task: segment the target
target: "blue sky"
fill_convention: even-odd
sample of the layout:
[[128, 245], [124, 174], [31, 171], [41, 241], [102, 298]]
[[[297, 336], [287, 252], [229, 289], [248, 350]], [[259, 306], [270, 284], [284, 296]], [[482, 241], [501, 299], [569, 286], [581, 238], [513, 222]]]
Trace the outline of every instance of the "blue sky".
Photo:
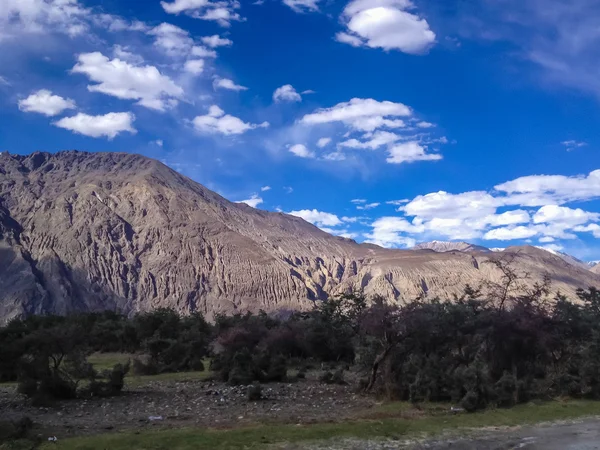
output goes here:
[[155, 158], [234, 201], [245, 201], [256, 208], [293, 213], [334, 234], [399, 249], [426, 240], [464, 240], [492, 247], [529, 244], [562, 250], [586, 260], [600, 259], [600, 133], [600, 31], [600, 4], [594, 0], [449, 0], [442, 2], [398, 0], [267, 0], [261, 1], [201, 0], [136, 1], [114, 0], [5, 0], [0, 11], [0, 150], [23, 154], [38, 150], [53, 152], [66, 149], [136, 152]]

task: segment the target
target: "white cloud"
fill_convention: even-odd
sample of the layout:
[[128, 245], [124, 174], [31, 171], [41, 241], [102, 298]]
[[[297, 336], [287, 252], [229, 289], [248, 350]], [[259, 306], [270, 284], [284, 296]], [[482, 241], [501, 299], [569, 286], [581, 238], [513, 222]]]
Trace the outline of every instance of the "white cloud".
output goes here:
[[302, 97], [297, 92], [293, 86], [288, 84], [280, 87], [275, 90], [273, 94], [273, 100], [276, 102], [302, 102]]
[[422, 121], [420, 122], [418, 122], [416, 126], [420, 128], [430, 128], [435, 127], [435, 124], [429, 123], [431, 122]]
[[130, 113], [109, 113], [104, 115], [92, 116], [82, 113], [80, 113], [72, 117], [64, 118], [54, 123], [55, 126], [70, 130], [76, 133], [96, 138], [101, 137], [105, 137], [112, 139], [122, 132], [128, 132], [135, 135], [136, 131], [132, 125], [135, 118], [134, 114]]
[[50, 32], [62, 33], [73, 37], [85, 33], [88, 28], [87, 20], [91, 14], [90, 10], [84, 7], [76, 0], [2, 0], [0, 8], [0, 42], [4, 38], [17, 38], [26, 33], [40, 34]]
[[268, 121], [261, 124], [256, 124], [246, 123], [238, 118], [225, 113], [222, 109], [215, 105], [214, 105], [209, 108], [208, 114], [203, 116], [198, 116], [193, 119], [193, 124], [198, 131], [207, 134], [216, 134], [233, 135], [242, 134], [249, 130], [259, 128], [267, 128], [269, 125]]
[[253, 194], [250, 199], [239, 201], [235, 203], [243, 203], [254, 208], [263, 203], [264, 203], [263, 199], [259, 196], [257, 194]]
[[118, 59], [111, 60], [99, 52], [79, 54], [78, 62], [71, 71], [75, 73], [81, 73], [87, 75], [91, 81], [98, 83], [87, 87], [89, 91], [102, 93], [123, 99], [137, 100], [139, 105], [152, 109], [162, 111], [169, 107], [177, 104], [177, 99], [183, 95], [183, 89], [167, 76], [160, 73], [156, 67], [148, 65], [144, 66], [137, 66]]
[[365, 234], [366, 242], [371, 243], [385, 247], [413, 247], [416, 243], [416, 239], [404, 235], [407, 234], [418, 233], [424, 231], [424, 227], [416, 227], [405, 219], [398, 217], [383, 217], [378, 219], [371, 225], [373, 229], [371, 233]]
[[124, 47], [120, 45], [115, 45], [113, 48], [113, 56], [123, 61], [126, 61], [135, 65], [141, 65], [144, 61], [143, 57], [134, 53], [130, 52], [128, 47]]
[[265, 192], [271, 190], [271, 187], [267, 185], [268, 186], [265, 186], [261, 187], [261, 191]]
[[304, 210], [292, 211], [288, 214], [295, 216], [300, 217], [306, 221], [311, 223], [320, 227], [334, 227], [343, 224], [343, 222], [338, 216], [333, 214], [312, 209], [313, 210]]
[[394, 117], [404, 117], [412, 115], [411, 109], [404, 104], [387, 101], [380, 102], [373, 99], [366, 99], [354, 98], [347, 102], [340, 103], [330, 108], [319, 109], [315, 112], [306, 115], [301, 119], [301, 123], [311, 125], [330, 123], [337, 122], [341, 122], [356, 130], [368, 131], [372, 131], [381, 126], [393, 127], [404, 126], [403, 121], [391, 120], [385, 118]]
[[409, 216], [417, 216], [424, 219], [432, 219], [437, 217], [446, 218], [453, 218], [468, 219], [479, 218], [495, 214], [497, 207], [495, 198], [486, 192], [482, 191], [474, 191], [457, 194], [451, 194], [444, 191], [418, 196], [398, 209]]
[[342, 161], [346, 160], [346, 155], [341, 152], [337, 151], [335, 152], [331, 152], [326, 154], [322, 156], [322, 159], [328, 161]]
[[356, 208], [358, 210], [368, 210], [373, 209], [379, 206], [381, 204], [377, 202], [372, 202], [374, 203], [370, 203], [362, 205], [357, 205]]
[[163, 140], [159, 140], [161, 139], [155, 141], [156, 145], [157, 145], [162, 148], [164, 144]]
[[193, 59], [185, 62], [184, 67], [185, 71], [194, 75], [198, 75], [204, 72], [204, 66], [205, 65], [204, 60], [200, 59]]
[[515, 227], [508, 227], [498, 228], [488, 231], [483, 237], [483, 239], [488, 240], [502, 240], [500, 241], [515, 240], [526, 239], [535, 236], [540, 233], [538, 231], [530, 227], [522, 226]]
[[161, 5], [166, 12], [172, 14], [177, 14], [184, 13], [194, 18], [203, 20], [214, 21], [225, 27], [229, 27], [232, 21], [239, 21], [243, 20], [236, 10], [240, 8], [240, 3], [236, 0], [220, 0], [216, 1], [206, 0], [175, 0], [171, 3], [161, 0]]
[[213, 82], [213, 87], [216, 91], [216, 89], [223, 89], [235, 91], [244, 91], [249, 89], [247, 87], [235, 84], [235, 82], [229, 79], [216, 77]]
[[138, 20], [129, 21], [119, 16], [103, 13], [95, 14], [91, 17], [92, 22], [97, 26], [105, 28], [111, 32], [132, 31], [147, 32], [151, 28], [146, 24]]
[[5, 77], [1, 76], [0, 77], [0, 85], [11, 86], [11, 84]]
[[342, 15], [342, 20], [346, 26], [346, 32], [338, 33], [336, 37], [338, 41], [355, 46], [364, 46], [372, 48], [381, 48], [385, 50], [397, 50], [410, 54], [424, 54], [435, 44], [436, 36], [430, 28], [426, 20], [408, 11], [415, 8], [409, 0], [353, 0], [345, 8]]
[[546, 236], [539, 239], [540, 244], [541, 243], [551, 243], [555, 241], [556, 240], [552, 237]]
[[230, 39], [224, 38], [222, 38], [218, 35], [214, 35], [210, 36], [206, 36], [201, 38], [202, 42], [206, 45], [212, 48], [215, 48], [225, 46], [230, 46], [234, 43]]
[[409, 163], [417, 161], [434, 161], [441, 160], [442, 156], [439, 154], [431, 153], [427, 153], [427, 148], [416, 142], [408, 142], [402, 143], [393, 146], [388, 149], [389, 157], [385, 160], [389, 163], [394, 164]]
[[148, 31], [148, 34], [155, 37], [154, 45], [163, 52], [171, 57], [180, 58], [191, 56], [202, 58], [214, 58], [218, 55], [214, 50], [210, 50], [203, 46], [197, 45], [186, 30], [168, 23], [162, 23]]
[[326, 147], [330, 142], [331, 144], [332, 139], [328, 137], [323, 137], [325, 138], [320, 138], [317, 143], [317, 147], [322, 148]]
[[592, 221], [596, 221], [600, 219], [600, 214], [596, 213], [588, 212], [578, 208], [576, 209], [554, 205], [547, 205], [540, 208], [533, 217], [533, 221], [537, 224], [544, 223], [559, 223], [565, 226], [572, 226], [584, 224]]
[[542, 206], [550, 204], [562, 204], [575, 201], [589, 200], [600, 197], [600, 170], [595, 170], [586, 175], [570, 176], [556, 175], [537, 175], [521, 177], [495, 186], [496, 191], [506, 194], [503, 200], [505, 204], [520, 204], [524, 206]]
[[386, 204], [398, 206], [411, 202], [410, 201], [409, 199], [402, 199], [400, 200], [396, 200], [386, 201]]
[[25, 99], [19, 101], [18, 105], [20, 110], [26, 112], [35, 112], [43, 114], [47, 116], [54, 116], [59, 114], [68, 109], [75, 109], [77, 104], [71, 99], [66, 99], [57, 95], [53, 95], [51, 91], [43, 89], [31, 94], [31, 95]]
[[352, 198], [351, 203], [358, 204], [362, 204], [367, 203], [367, 200], [365, 199], [360, 199], [356, 198], [358, 199], [353, 199]]
[[322, 0], [283, 0], [283, 3], [293, 9], [294, 11], [299, 13], [309, 11], [318, 11], [318, 3]]
[[578, 148], [580, 148], [589, 145], [585, 142], [581, 142], [573, 140], [569, 140], [567, 141], [563, 141], [561, 144], [565, 147], [567, 151], [572, 151]]
[[578, 226], [573, 229], [573, 231], [578, 232], [591, 232], [595, 238], [599, 238], [600, 240], [600, 225], [599, 225], [595, 223], [584, 226]]
[[337, 146], [358, 149], [369, 149], [374, 150], [393, 143], [403, 138], [399, 135], [391, 132], [383, 131], [377, 131], [374, 133], [368, 133], [363, 136], [364, 141], [359, 141], [356, 137], [339, 143]]
[[314, 158], [315, 156], [314, 152], [308, 150], [306, 146], [302, 144], [297, 144], [290, 147], [289, 151], [296, 156], [303, 158]]

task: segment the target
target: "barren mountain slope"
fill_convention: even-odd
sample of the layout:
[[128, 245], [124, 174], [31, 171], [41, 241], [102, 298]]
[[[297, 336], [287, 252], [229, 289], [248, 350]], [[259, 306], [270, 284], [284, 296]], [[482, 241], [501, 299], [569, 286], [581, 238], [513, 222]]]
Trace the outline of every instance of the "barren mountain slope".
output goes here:
[[[310, 308], [311, 300], [325, 299], [332, 294], [362, 288], [368, 293], [382, 294], [393, 300], [409, 300], [420, 294], [447, 296], [461, 291], [466, 282], [476, 285], [484, 279], [498, 279], [498, 272], [485, 262], [489, 255], [446, 252], [387, 250], [332, 236], [297, 217], [263, 211], [232, 203], [156, 161], [136, 155], [69, 151], [56, 154], [38, 153], [27, 156], [0, 154], [0, 320], [31, 313], [58, 313], [117, 308], [130, 312], [165, 306], [188, 312], [198, 310], [211, 316], [218, 312], [230, 312], [236, 309], [264, 310]], [[524, 249], [514, 262], [538, 279], [548, 270], [557, 281], [555, 288], [572, 293], [576, 287], [600, 284], [600, 276], [567, 265], [559, 258], [537, 249]]]
[[455, 242], [435, 241], [431, 241], [418, 244], [411, 249], [416, 250], [424, 250], [429, 249], [438, 252], [443, 252], [455, 250], [463, 252], [482, 252], [486, 253], [492, 251], [487, 248], [465, 242]]

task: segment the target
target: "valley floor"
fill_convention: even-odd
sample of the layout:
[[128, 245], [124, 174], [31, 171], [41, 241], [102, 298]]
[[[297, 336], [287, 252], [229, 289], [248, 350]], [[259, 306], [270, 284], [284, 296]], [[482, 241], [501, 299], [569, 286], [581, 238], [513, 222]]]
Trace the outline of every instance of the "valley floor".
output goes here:
[[[15, 420], [28, 415], [39, 427], [34, 431], [41, 436], [57, 436], [61, 449], [110, 449], [185, 450], [198, 449], [225, 450], [258, 449], [285, 450], [336, 450], [455, 449], [459, 450], [524, 448], [533, 449], [584, 449], [600, 448], [600, 422], [594, 419], [543, 426], [527, 425], [541, 422], [574, 421], [585, 417], [600, 416], [600, 402], [582, 401], [559, 401], [521, 405], [511, 409], [486, 411], [474, 414], [450, 414], [449, 405], [424, 405], [417, 407], [404, 403], [380, 403], [372, 398], [356, 394], [352, 386], [325, 385], [316, 381], [317, 374], [310, 374], [307, 380], [291, 383], [275, 383], [263, 386], [266, 399], [256, 402], [247, 402], [244, 388], [233, 388], [221, 383], [203, 380], [203, 373], [174, 374], [167, 378], [153, 377], [129, 378], [123, 397], [62, 402], [52, 408], [32, 407], [16, 393], [14, 385], [0, 386], [0, 415], [2, 420]], [[43, 444], [42, 449], [57, 448], [52, 444]]]

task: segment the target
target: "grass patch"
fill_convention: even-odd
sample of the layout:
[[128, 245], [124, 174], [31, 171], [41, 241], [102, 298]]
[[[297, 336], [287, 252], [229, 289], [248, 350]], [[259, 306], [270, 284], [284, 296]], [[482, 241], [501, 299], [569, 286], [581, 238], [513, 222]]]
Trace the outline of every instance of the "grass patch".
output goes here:
[[[227, 430], [183, 429], [150, 431], [139, 433], [127, 432], [61, 440], [61, 450], [86, 450], [101, 449], [122, 450], [134, 448], [141, 450], [189, 450], [203, 448], [218, 450], [260, 449], [269, 444], [286, 443], [294, 443], [306, 441], [321, 441], [337, 438], [355, 438], [362, 439], [383, 438], [400, 439], [411, 435], [436, 434], [443, 432], [494, 426], [512, 426], [600, 415], [600, 402], [584, 401], [556, 401], [537, 405], [533, 404], [521, 405], [511, 409], [501, 410], [490, 410], [472, 414], [426, 416], [419, 419], [393, 418], [391, 417], [379, 420], [362, 420], [350, 422], [318, 424], [305, 426], [291, 425], [267, 425]], [[383, 406], [383, 412], [392, 413], [395, 407], [399, 414], [406, 410], [406, 404], [391, 404]], [[43, 445], [41, 449], [52, 449], [53, 445]]]
[[[126, 387], [135, 388], [146, 384], [150, 382], [181, 382], [202, 381], [207, 379], [213, 374], [207, 369], [210, 365], [210, 359], [204, 359], [205, 370], [197, 372], [164, 373], [155, 375], [135, 375], [130, 371], [125, 380]], [[135, 355], [119, 353], [94, 353], [88, 357], [88, 361], [92, 364], [95, 369], [99, 371], [107, 369], [111, 369], [117, 364], [125, 364], [128, 360], [133, 359]]]
[[87, 359], [89, 363], [93, 365], [94, 369], [99, 371], [112, 369], [115, 365], [120, 364], [126, 364], [128, 360], [132, 359], [133, 355], [126, 354], [122, 353], [92, 353]]

